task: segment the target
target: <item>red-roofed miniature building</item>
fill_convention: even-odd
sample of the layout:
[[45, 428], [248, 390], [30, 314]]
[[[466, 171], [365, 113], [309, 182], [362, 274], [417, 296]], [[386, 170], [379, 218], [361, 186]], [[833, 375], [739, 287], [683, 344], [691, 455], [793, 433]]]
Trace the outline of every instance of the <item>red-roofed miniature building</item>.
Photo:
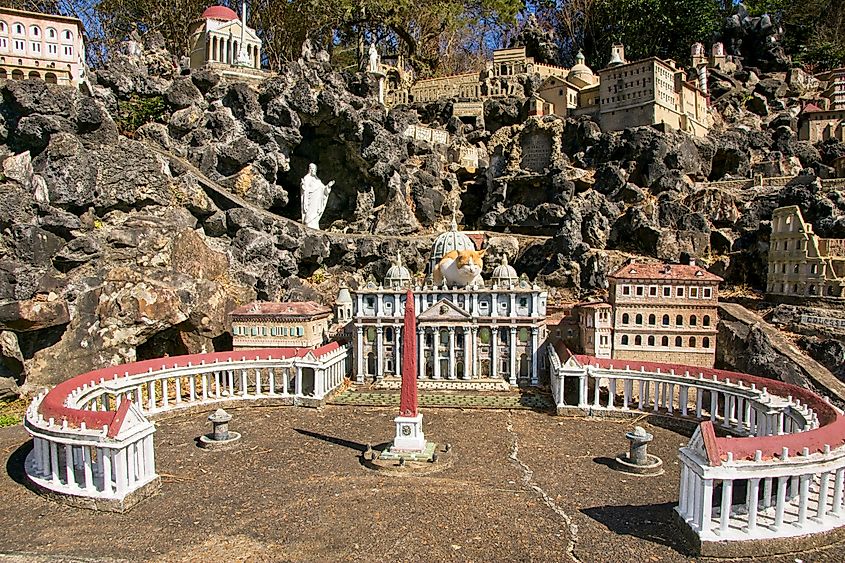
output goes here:
[[613, 309], [613, 345], [612, 358], [683, 364], [711, 368], [715, 361], [715, 349], [718, 319], [718, 285], [723, 279], [694, 264], [689, 265], [629, 262], [608, 276], [609, 284], [609, 303]]
[[198, 19], [192, 24], [190, 42], [191, 69], [198, 69], [207, 65], [225, 73], [237, 70], [248, 76], [261, 69], [261, 55], [262, 41], [253, 29], [247, 26], [246, 10], [247, 6], [244, 1], [240, 19], [236, 12], [226, 6], [212, 6], [206, 9]]
[[230, 314], [234, 350], [277, 347], [314, 348], [323, 344], [327, 336], [332, 315], [331, 309], [314, 302], [255, 302], [236, 309]]

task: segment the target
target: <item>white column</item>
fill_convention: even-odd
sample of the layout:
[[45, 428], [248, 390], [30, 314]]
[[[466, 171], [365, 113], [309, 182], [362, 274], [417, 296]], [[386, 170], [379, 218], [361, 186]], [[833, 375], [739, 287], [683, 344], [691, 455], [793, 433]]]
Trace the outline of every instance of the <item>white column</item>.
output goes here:
[[[471, 355], [471, 363], [472, 367], [471, 374], [471, 378], [479, 378], [479, 364], [478, 341], [478, 327], [474, 324], [470, 329], [470, 347], [468, 351]], [[473, 294], [473, 299], [475, 299], [477, 295]]]
[[[357, 366], [356, 371], [356, 379], [357, 383], [363, 383], [365, 371], [364, 364], [363, 339], [364, 341], [363, 331], [363, 327], [359, 326], [357, 329], [356, 348], [356, 362]], [[359, 301], [361, 296], [359, 294]], [[359, 311], [360, 309], [360, 302], [359, 304]]]
[[175, 378], [175, 402], [178, 404], [182, 402], [181, 376]]
[[760, 478], [753, 478], [748, 480], [747, 499], [746, 503], [747, 505], [748, 520], [747, 531], [750, 533], [756, 529], [756, 525], [758, 510], [758, 494]]
[[702, 522], [700, 528], [700, 532], [704, 533], [709, 531], [711, 525], [712, 511], [712, 503], [713, 483], [713, 479], [704, 479], [702, 487]]
[[711, 422], [715, 422], [718, 412], [718, 392], [711, 390], [710, 393], [711, 400], [710, 403], [710, 418]]
[[843, 491], [843, 479], [845, 476], [845, 468], [840, 468], [836, 470], [834, 480], [834, 495], [831, 513], [837, 516], [840, 515], [842, 511]]
[[440, 329], [436, 328], [433, 328], [433, 339], [432, 337], [433, 345], [432, 350], [433, 372], [433, 379], [440, 379], [440, 363], [439, 352], [441, 337]]
[[283, 395], [287, 395], [289, 391], [290, 368], [282, 368], [283, 380]]
[[103, 490], [108, 494], [112, 493], [113, 489], [112, 482], [112, 450], [104, 448], [100, 450], [101, 458], [100, 462], [102, 468]]
[[256, 367], [255, 372], [255, 396], [261, 396], [262, 392], [261, 369]]
[[643, 410], [644, 397], [645, 389], [644, 390], [645, 384], [645, 380], [638, 380], [638, 410]]
[[[517, 369], [516, 346], [517, 327], [512, 326], [510, 329], [510, 338], [509, 342], [510, 356], [510, 381], [511, 385], [517, 385]], [[511, 294], [511, 298], [515, 298], [515, 294]]]
[[688, 467], [683, 463], [681, 467], [679, 500], [679, 510], [682, 518], [686, 519], [688, 509], [689, 499], [688, 501], [689, 493], [687, 479], [687, 475], [689, 471]]
[[228, 397], [234, 397], [234, 370], [227, 370], [226, 375], [227, 373], [228, 391]]
[[702, 411], [703, 393], [701, 387], [696, 387], [696, 418], [699, 419], [702, 417]]
[[830, 472], [823, 472], [820, 477], [820, 484], [818, 497], [817, 518], [822, 519], [826, 516], [827, 508], [829, 485]]
[[167, 411], [169, 404], [169, 389], [168, 380], [166, 377], [161, 380], [162, 394], [162, 409]]
[[449, 358], [447, 379], [456, 379], [455, 345], [455, 327], [452, 326], [447, 327], [448, 332]]
[[57, 444], [53, 442], [49, 442], [50, 453], [51, 467], [51, 480], [54, 484], [58, 484], [60, 480], [59, 476], [58, 455]]
[[122, 448], [118, 450], [112, 450], [113, 457], [113, 464], [115, 473], [116, 489], [116, 493], [118, 497], [122, 497], [125, 495], [127, 487], [127, 455], [126, 448]]
[[809, 494], [809, 485], [813, 475], [801, 475], [799, 482], [799, 504], [798, 523], [799, 527], [803, 527], [806, 522]]
[[730, 519], [732, 500], [733, 485], [732, 480], [723, 480], [722, 485], [721, 511], [720, 514], [720, 523], [719, 530], [721, 535], [723, 535], [727, 532]]
[[417, 378], [423, 377], [425, 373], [425, 346], [424, 329], [421, 327], [417, 327], [417, 337], [418, 367], [418, 373], [416, 374]]
[[153, 439], [153, 435], [149, 435], [143, 440], [144, 454], [144, 458], [146, 469], [145, 473], [148, 477], [155, 474], [155, 457]]
[[189, 390], [190, 402], [196, 402], [196, 390], [195, 375], [192, 374], [189, 378]]
[[538, 337], [539, 331], [538, 327], [535, 326], [531, 328], [531, 352], [530, 356], [531, 366], [530, 374], [531, 380], [531, 385], [538, 385], [538, 367], [540, 350], [539, 352], [539, 341]]
[[[490, 372], [490, 377], [494, 379], [497, 377], [498, 367], [498, 340], [500, 336], [499, 327], [495, 325], [491, 329], [491, 349]], [[495, 308], [495, 300], [494, 302], [494, 310]]]
[[246, 398], [248, 391], [247, 370], [241, 370], [241, 388], [242, 386], [241, 393], [242, 397]]
[[91, 491], [94, 489], [93, 482], [91, 450], [89, 446], [82, 446], [83, 462], [84, 485], [86, 490]]
[[69, 486], [76, 485], [74, 472], [73, 465], [73, 447], [68, 444], [64, 444], [65, 454], [65, 470], [66, 484]]
[[[375, 374], [376, 378], [381, 378], [384, 374], [384, 347], [383, 326], [376, 326], [376, 335], [377, 347], [375, 362]], [[381, 304], [381, 295], [379, 295], [379, 304]]]
[[296, 366], [295, 371], [295, 396], [302, 396], [302, 369], [300, 366]]
[[[401, 333], [402, 329], [400, 325], [395, 325], [394, 328], [395, 341], [394, 348], [394, 372], [396, 376], [401, 377], [402, 373], [402, 353], [400, 348], [401, 346]], [[397, 301], [396, 310], [398, 315], [398, 293], [397, 296]]]
[[462, 327], [463, 345], [463, 355], [464, 375], [464, 379], [471, 380], [473, 375], [471, 367], [470, 354], [473, 349], [471, 347], [472, 340], [470, 335], [470, 331], [467, 326]]
[[768, 477], [763, 479], [763, 485], [762, 508], [768, 508], [772, 506], [772, 477]]
[[775, 530], [779, 529], [783, 522], [784, 513], [786, 501], [786, 493], [788, 477], [779, 477], [778, 481], [775, 522], [773, 527]]

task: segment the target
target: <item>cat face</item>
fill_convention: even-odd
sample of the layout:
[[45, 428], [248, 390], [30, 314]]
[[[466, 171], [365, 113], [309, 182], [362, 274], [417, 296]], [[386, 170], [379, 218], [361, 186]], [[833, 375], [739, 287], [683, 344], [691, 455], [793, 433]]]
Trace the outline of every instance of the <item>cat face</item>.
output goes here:
[[458, 255], [455, 258], [455, 265], [459, 271], [468, 275], [472, 275], [474, 277], [481, 273], [483, 266], [483, 257], [487, 249], [479, 251], [472, 251], [466, 250], [457, 252]]

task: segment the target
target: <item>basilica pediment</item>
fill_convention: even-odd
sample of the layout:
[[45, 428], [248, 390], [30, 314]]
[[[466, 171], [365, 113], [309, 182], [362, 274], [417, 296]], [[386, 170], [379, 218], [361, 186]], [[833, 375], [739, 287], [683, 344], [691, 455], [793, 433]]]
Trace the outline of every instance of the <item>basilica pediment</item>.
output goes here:
[[441, 299], [423, 312], [418, 317], [418, 322], [444, 322], [466, 321], [471, 320], [471, 315], [465, 310], [446, 299]]

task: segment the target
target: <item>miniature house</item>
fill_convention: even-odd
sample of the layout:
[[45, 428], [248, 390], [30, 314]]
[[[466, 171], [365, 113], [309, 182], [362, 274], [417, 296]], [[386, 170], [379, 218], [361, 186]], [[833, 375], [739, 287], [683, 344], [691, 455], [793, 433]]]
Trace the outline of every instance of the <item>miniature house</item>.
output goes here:
[[233, 349], [238, 350], [259, 348], [282, 347], [314, 348], [323, 344], [326, 339], [332, 314], [331, 310], [314, 302], [284, 302], [280, 303], [262, 302], [255, 302], [236, 309], [230, 314], [233, 340]]

